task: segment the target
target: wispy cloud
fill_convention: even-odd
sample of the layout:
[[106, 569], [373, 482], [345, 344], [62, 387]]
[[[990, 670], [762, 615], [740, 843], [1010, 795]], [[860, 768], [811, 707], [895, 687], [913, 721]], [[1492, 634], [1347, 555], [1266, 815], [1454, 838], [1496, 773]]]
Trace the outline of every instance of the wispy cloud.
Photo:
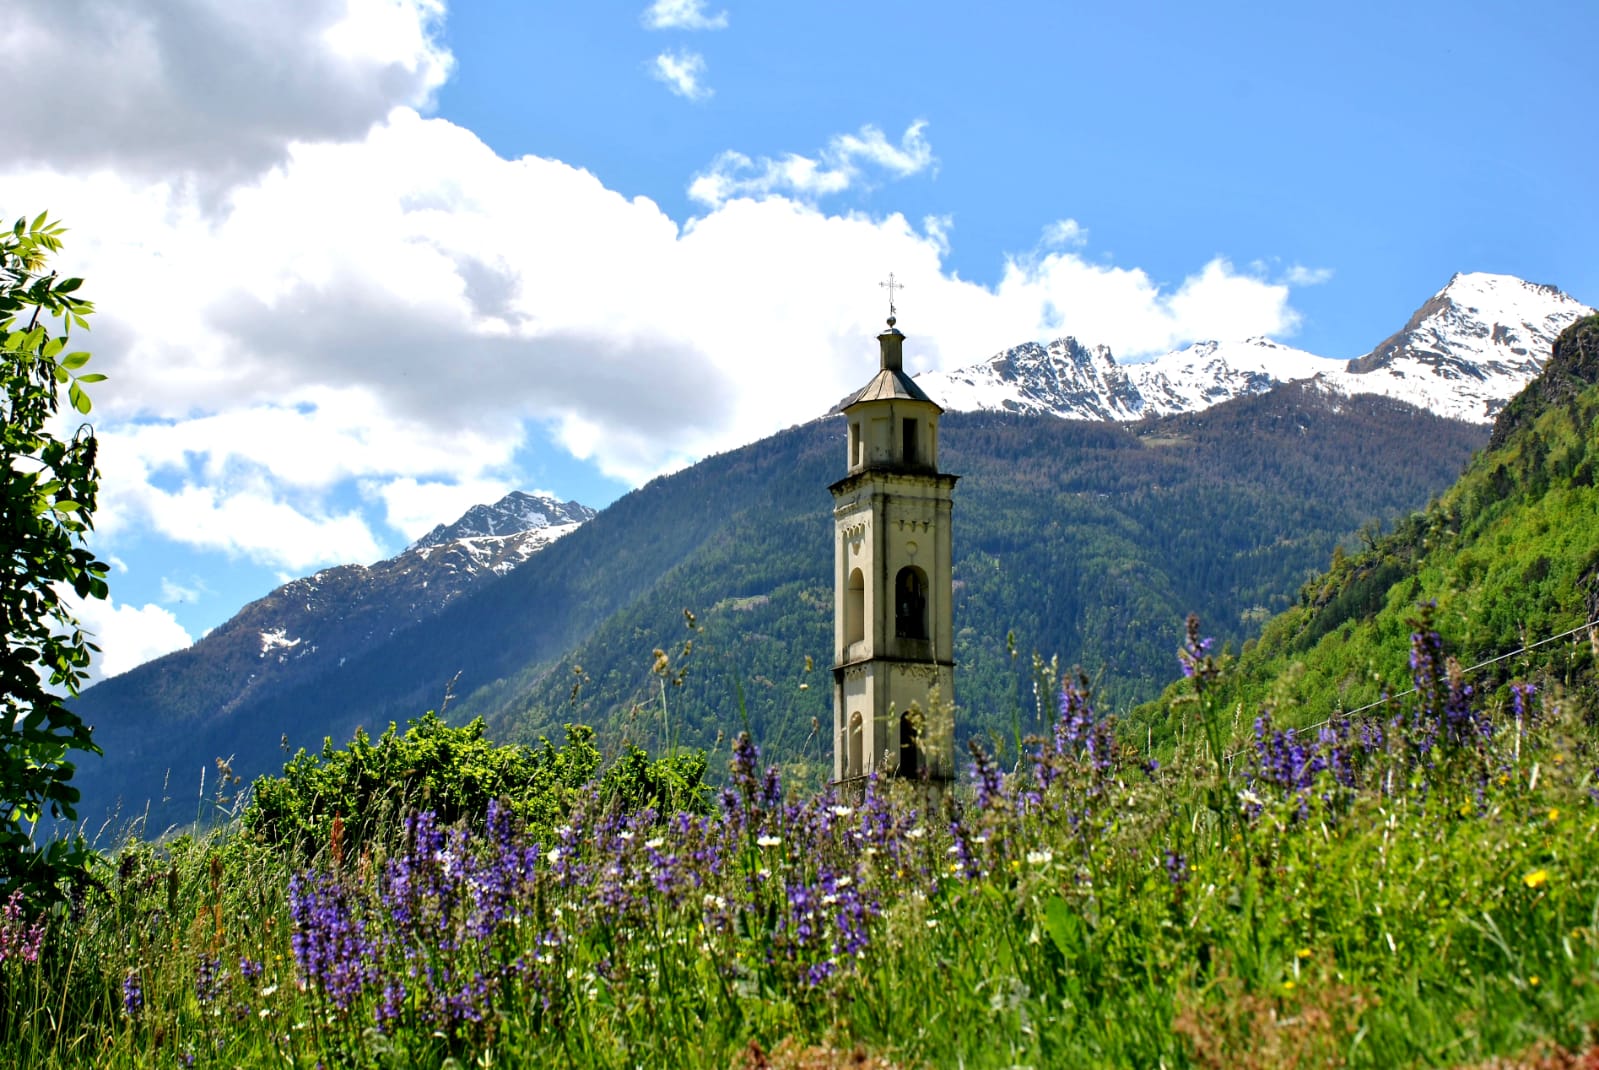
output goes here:
[[724, 10], [712, 15], [706, 15], [704, 0], [655, 0], [641, 17], [645, 26], [652, 29], [715, 30], [727, 28], [729, 22], [728, 13]]
[[651, 69], [652, 76], [667, 85], [673, 93], [690, 100], [705, 100], [713, 94], [713, 90], [701, 81], [707, 70], [703, 56], [697, 53], [680, 51], [661, 53], [655, 57]]
[[165, 603], [184, 602], [195, 602], [206, 589], [204, 582], [199, 582], [192, 586], [186, 586], [176, 582], [167, 577], [161, 577], [161, 601]]
[[1288, 269], [1285, 276], [1285, 281], [1292, 285], [1299, 286], [1306, 286], [1322, 284], [1330, 280], [1334, 274], [1333, 268], [1311, 268], [1296, 264]]
[[793, 153], [778, 158], [762, 157], [757, 160], [732, 150], [718, 156], [707, 171], [695, 177], [688, 190], [690, 198], [713, 208], [737, 197], [760, 197], [777, 193], [807, 201], [840, 192], [869, 180], [868, 168], [902, 179], [933, 166], [936, 160], [923, 133], [926, 123], [920, 119], [909, 126], [897, 145], [891, 142], [877, 126], [867, 124], [856, 133], [835, 136], [815, 158]]
[[1042, 236], [1042, 244], [1045, 248], [1072, 249], [1085, 247], [1088, 240], [1088, 231], [1074, 219], [1066, 218], [1052, 223], [1045, 227]]

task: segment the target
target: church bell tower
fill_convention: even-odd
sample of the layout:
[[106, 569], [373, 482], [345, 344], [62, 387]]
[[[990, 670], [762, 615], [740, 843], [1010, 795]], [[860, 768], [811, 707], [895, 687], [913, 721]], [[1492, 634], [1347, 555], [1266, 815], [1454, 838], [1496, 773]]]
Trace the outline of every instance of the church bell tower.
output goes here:
[[938, 471], [938, 420], [943, 411], [903, 370], [903, 335], [897, 328], [891, 300], [887, 329], [879, 335], [880, 369], [873, 379], [840, 405], [847, 422], [848, 475], [831, 485], [835, 523], [834, 781], [844, 783], [875, 773], [943, 783], [954, 776], [951, 493], [958, 477]]

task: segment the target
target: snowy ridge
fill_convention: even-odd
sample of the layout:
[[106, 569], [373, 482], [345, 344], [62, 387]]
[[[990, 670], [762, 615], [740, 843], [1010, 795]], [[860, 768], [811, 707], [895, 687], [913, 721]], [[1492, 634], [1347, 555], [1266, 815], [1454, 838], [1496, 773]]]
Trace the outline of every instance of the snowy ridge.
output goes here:
[[595, 511], [574, 501], [562, 502], [548, 495], [513, 491], [494, 504], [473, 506], [458, 520], [450, 525], [441, 524], [411, 545], [411, 551], [467, 539], [489, 536], [513, 536], [563, 525], [569, 530], [594, 516]]
[[[465, 536], [455, 539], [454, 543], [477, 567], [484, 567], [501, 574], [508, 572], [535, 553], [579, 527], [583, 520], [575, 520], [559, 523], [549, 523], [525, 530], [506, 534]], [[426, 558], [437, 546], [412, 550]]]
[[1130, 420], [1197, 411], [1244, 395], [1263, 393], [1283, 383], [1316, 378], [1327, 393], [1384, 395], [1451, 418], [1486, 423], [1540, 371], [1556, 335], [1569, 324], [1594, 311], [1551, 286], [1532, 284], [1509, 275], [1459, 274], [1417, 310], [1405, 327], [1367, 354], [1350, 361], [1320, 356], [1264, 338], [1194, 343], [1147, 362], [1120, 364], [1107, 346], [1088, 346], [1069, 336], [1044, 345], [1030, 342], [1008, 349], [979, 364], [949, 372], [929, 372], [916, 377], [923, 389], [947, 408], [960, 411], [991, 410], [1050, 414], [1069, 419]]
[[1458, 275], [1418, 309], [1404, 328], [1365, 355], [1349, 362], [1347, 370], [1328, 377], [1331, 384], [1344, 392], [1380, 394], [1409, 402], [1446, 417], [1490, 423], [1502, 407], [1541, 371], [1556, 336], [1568, 325], [1595, 311], [1552, 286], [1530, 283], [1513, 276], [1474, 273]]

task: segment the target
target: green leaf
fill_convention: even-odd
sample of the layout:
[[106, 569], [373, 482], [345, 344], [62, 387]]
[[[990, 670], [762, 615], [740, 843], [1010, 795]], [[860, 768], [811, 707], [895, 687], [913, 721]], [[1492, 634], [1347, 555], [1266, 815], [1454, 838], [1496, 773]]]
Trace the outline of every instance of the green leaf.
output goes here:
[[107, 376], [100, 373], [88, 373], [78, 377], [78, 382], [83, 383], [95, 383], [105, 381]]
[[1079, 941], [1076, 937], [1079, 929], [1078, 923], [1064, 899], [1057, 895], [1052, 895], [1046, 905], [1044, 915], [1044, 927], [1054, 945], [1068, 961], [1072, 960], [1076, 952], [1080, 950]]
[[91, 402], [87, 394], [74, 382], [69, 389], [69, 399], [73, 408], [81, 414], [88, 414], [91, 409]]
[[89, 361], [91, 354], [85, 351], [75, 351], [62, 358], [60, 362], [61, 366], [69, 370], [75, 370], [82, 367]]
[[30, 231], [39, 231], [47, 219], [48, 214], [47, 211], [43, 211], [34, 218], [29, 228]]

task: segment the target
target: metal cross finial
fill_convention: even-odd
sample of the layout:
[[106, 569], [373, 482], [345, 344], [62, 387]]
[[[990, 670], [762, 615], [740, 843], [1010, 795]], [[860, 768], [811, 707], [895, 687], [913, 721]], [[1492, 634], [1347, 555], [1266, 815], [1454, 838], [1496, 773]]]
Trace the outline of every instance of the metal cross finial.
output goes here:
[[889, 325], [893, 326], [896, 320], [895, 290], [905, 288], [904, 284], [896, 282], [894, 274], [891, 272], [886, 282], [880, 282], [879, 286], [889, 291]]

